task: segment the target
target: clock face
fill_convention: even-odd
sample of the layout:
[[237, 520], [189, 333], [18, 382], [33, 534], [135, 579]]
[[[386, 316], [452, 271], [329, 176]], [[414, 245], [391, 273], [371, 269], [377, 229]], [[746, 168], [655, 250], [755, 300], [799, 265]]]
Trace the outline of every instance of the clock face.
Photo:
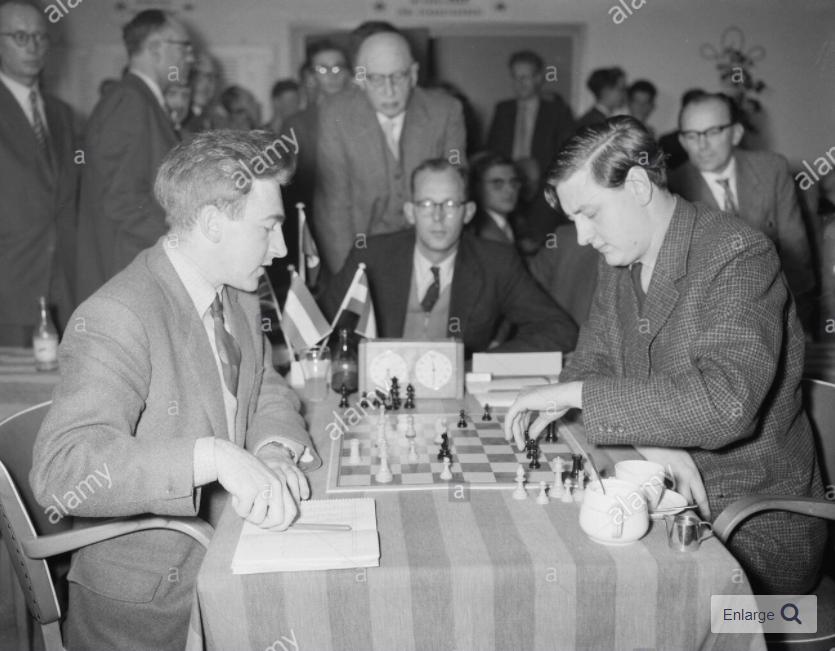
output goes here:
[[376, 387], [384, 390], [388, 388], [391, 378], [396, 377], [402, 383], [408, 380], [408, 368], [405, 360], [401, 355], [390, 350], [388, 350], [374, 357], [371, 363], [369, 369], [370, 378]]
[[451, 360], [446, 356], [434, 350], [430, 350], [419, 357], [415, 365], [415, 378], [418, 383], [436, 392], [453, 378], [453, 366]]

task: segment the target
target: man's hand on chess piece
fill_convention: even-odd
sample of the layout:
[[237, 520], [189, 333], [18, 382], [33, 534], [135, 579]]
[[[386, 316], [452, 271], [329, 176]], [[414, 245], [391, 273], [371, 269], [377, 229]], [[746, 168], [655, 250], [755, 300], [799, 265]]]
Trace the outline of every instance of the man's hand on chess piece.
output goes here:
[[[582, 382], [569, 382], [530, 387], [521, 391], [507, 412], [504, 423], [505, 440], [514, 439], [520, 451], [525, 449], [525, 430], [529, 429], [530, 439], [536, 439], [549, 423], [559, 419], [571, 408], [582, 408]], [[530, 418], [533, 411], [539, 412], [538, 417], [529, 425]]]
[[233, 507], [241, 517], [263, 528], [286, 529], [295, 518], [298, 512], [297, 507], [284, 475], [280, 475], [251, 453], [226, 440], [215, 439], [214, 444], [215, 466], [219, 483], [231, 494]]

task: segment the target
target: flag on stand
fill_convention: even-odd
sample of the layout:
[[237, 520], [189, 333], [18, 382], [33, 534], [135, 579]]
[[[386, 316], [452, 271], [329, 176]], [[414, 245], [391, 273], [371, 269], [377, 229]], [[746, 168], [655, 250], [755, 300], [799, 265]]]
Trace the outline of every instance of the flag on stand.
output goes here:
[[335, 328], [344, 311], [352, 312], [359, 318], [354, 332], [368, 339], [373, 339], [377, 338], [376, 318], [365, 271], [365, 263], [360, 263], [351, 284], [331, 325], [331, 329]]
[[285, 339], [292, 350], [296, 355], [300, 355], [310, 348], [314, 346], [330, 334], [331, 330], [327, 321], [319, 309], [312, 295], [298, 273], [294, 271], [292, 277], [286, 300], [281, 324]]
[[[307, 223], [304, 203], [300, 202], [296, 204], [299, 228], [298, 231], [299, 243], [299, 272], [303, 281], [308, 282], [307, 273], [308, 269], [313, 270], [318, 268], [320, 264], [320, 258], [317, 246]], [[315, 277], [309, 284], [315, 284]], [[319, 274], [312, 274], [314, 277]]]

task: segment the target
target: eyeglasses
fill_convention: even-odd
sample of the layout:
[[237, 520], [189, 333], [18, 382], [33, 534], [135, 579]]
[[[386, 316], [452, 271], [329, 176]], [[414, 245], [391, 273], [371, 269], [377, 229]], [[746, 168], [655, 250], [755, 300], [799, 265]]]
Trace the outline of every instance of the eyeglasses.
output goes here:
[[440, 209], [442, 216], [447, 219], [453, 218], [459, 215], [462, 207], [467, 203], [452, 200], [448, 200], [443, 202], [435, 202], [428, 199], [414, 203], [416, 214], [422, 218], [433, 217], [436, 213], [436, 209]]
[[323, 76], [330, 75], [335, 76], [340, 74], [346, 69], [345, 66], [339, 65], [334, 65], [329, 67], [322, 65], [318, 65], [313, 67], [314, 72], [319, 76]]
[[509, 187], [514, 190], [518, 190], [522, 184], [520, 179], [516, 178], [507, 179], [499, 178], [494, 179], [489, 179], [484, 182], [494, 190], [500, 190], [506, 187]]
[[169, 44], [176, 45], [186, 52], [193, 52], [193, 47], [191, 41], [186, 40], [182, 40], [164, 39], [164, 42]]
[[724, 130], [734, 125], [731, 123], [722, 125], [716, 126], [702, 131], [690, 130], [684, 131], [680, 131], [680, 135], [689, 142], [694, 143], [698, 142], [702, 136], [711, 139], [718, 137]]
[[16, 31], [14, 32], [6, 32], [0, 33], [0, 35], [11, 37], [17, 46], [26, 48], [33, 39], [37, 47], [39, 47], [50, 42], [50, 35], [44, 32], [34, 32]]
[[411, 77], [411, 67], [403, 70], [386, 75], [384, 74], [366, 74], [365, 79], [372, 88], [379, 89], [385, 87], [387, 80], [394, 86], [398, 86], [408, 81]]

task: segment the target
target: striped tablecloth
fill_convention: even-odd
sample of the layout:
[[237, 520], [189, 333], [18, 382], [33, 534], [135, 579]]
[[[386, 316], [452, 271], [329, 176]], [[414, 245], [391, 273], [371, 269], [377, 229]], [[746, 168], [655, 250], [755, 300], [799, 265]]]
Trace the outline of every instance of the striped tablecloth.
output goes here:
[[[224, 513], [200, 572], [188, 646], [189, 651], [201, 649], [416, 650], [647, 649], [764, 649], [762, 635], [713, 636], [710, 631], [710, 595], [750, 593], [750, 586], [730, 553], [715, 538], [705, 542], [697, 553], [681, 554], [669, 550], [662, 524], [656, 523], [641, 541], [623, 548], [601, 546], [589, 541], [578, 526], [579, 505], [553, 502], [547, 506], [512, 499], [512, 491], [472, 491], [461, 500], [453, 492], [439, 491], [374, 494], [381, 547], [380, 568], [233, 576], [230, 565], [242, 524], [230, 506]], [[331, 404], [312, 411], [311, 428], [321, 453], [327, 453], [325, 429]], [[325, 468], [310, 474], [314, 497], [324, 498]], [[604, 467], [616, 456], [597, 451], [594, 458]]]

